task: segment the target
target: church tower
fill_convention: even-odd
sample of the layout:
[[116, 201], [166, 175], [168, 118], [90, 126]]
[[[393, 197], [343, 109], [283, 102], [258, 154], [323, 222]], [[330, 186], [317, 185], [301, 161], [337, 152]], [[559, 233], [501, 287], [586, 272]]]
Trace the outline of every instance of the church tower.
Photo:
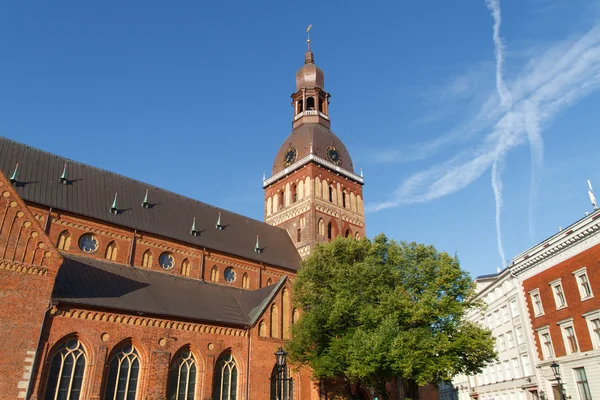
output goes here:
[[309, 39], [304, 65], [296, 72], [296, 92], [292, 94], [293, 117], [291, 133], [282, 144], [275, 157], [271, 177], [264, 179], [265, 201], [264, 218], [268, 224], [279, 226], [287, 230], [295, 244], [302, 258], [307, 258], [316, 243], [327, 242], [338, 236], [361, 238], [365, 236], [365, 229], [363, 199], [363, 176], [355, 173], [351, 157], [344, 144], [330, 129], [329, 102], [331, 95], [324, 90], [324, 72], [315, 65]]

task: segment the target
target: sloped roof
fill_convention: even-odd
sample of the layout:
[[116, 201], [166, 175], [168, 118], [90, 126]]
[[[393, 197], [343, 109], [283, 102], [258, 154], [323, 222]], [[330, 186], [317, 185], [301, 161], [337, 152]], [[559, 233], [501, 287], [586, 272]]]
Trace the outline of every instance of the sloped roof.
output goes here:
[[[13, 174], [15, 163], [19, 162], [16, 191], [24, 200], [38, 204], [172, 239], [194, 245], [293, 270], [299, 269], [301, 259], [287, 231], [241, 215], [114, 173], [64, 158], [0, 136], [0, 169], [8, 178]], [[117, 192], [120, 212], [116, 215], [108, 212]], [[69, 185], [58, 183], [66, 161]], [[199, 236], [189, 235], [193, 218], [196, 218], [196, 229], [201, 232]], [[150, 208], [140, 207], [148, 188]], [[221, 223], [225, 228], [221, 230], [214, 228], [220, 211]], [[258, 253], [254, 250], [258, 234], [262, 252]]]
[[62, 254], [65, 258], [57, 276], [52, 297], [56, 301], [83, 306], [88, 306], [127, 312], [143, 313], [155, 316], [165, 316], [185, 319], [246, 327], [254, 324], [257, 316], [262, 313], [285, 281], [284, 277], [277, 283], [255, 291], [249, 291], [205, 282], [183, 277], [115, 263], [67, 254]]

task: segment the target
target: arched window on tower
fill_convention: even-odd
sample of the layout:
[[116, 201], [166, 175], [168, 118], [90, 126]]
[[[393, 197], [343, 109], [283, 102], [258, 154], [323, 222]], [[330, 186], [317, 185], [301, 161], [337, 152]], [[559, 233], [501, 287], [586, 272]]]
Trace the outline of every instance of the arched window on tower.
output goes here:
[[244, 273], [243, 277], [242, 278], [242, 286], [243, 288], [248, 289], [249, 287], [249, 278], [247, 273]]
[[152, 252], [151, 254], [150, 250], [147, 250], [147, 251], [143, 253], [142, 260], [142, 266], [146, 268], [150, 268], [152, 267], [153, 259]]
[[45, 399], [63, 399], [68, 400], [75, 399], [79, 399], [82, 385], [86, 361], [85, 353], [80, 341], [76, 338], [70, 338], [63, 343], [57, 350], [51, 360]]
[[285, 288], [282, 292], [282, 315], [283, 339], [290, 339], [291, 316], [290, 315], [291, 310], [290, 297], [290, 292]]
[[315, 110], [315, 99], [312, 97], [308, 97], [307, 100], [306, 105], [306, 109], [309, 110]]
[[283, 189], [279, 194], [279, 202], [278, 209], [282, 209], [284, 206], [284, 200], [285, 195]]
[[324, 105], [324, 99], [320, 98], [319, 101], [319, 111], [324, 113], [325, 112]]
[[112, 241], [107, 245], [106, 252], [106, 258], [107, 260], [116, 261], [117, 255], [117, 247], [114, 241]]
[[70, 233], [66, 230], [59, 234], [57, 245], [58, 250], [68, 250], [70, 249], [71, 241], [71, 237]]
[[332, 239], [332, 224], [330, 221], [327, 226], [327, 235], [328, 239]]
[[190, 274], [190, 264], [187, 258], [183, 260], [181, 270], [181, 274], [185, 276], [189, 276]]
[[329, 186], [329, 201], [332, 202], [333, 202], [333, 186]]
[[270, 337], [273, 338], [278, 338], [280, 337], [279, 330], [279, 315], [277, 307], [274, 303], [271, 307], [270, 312]]
[[295, 203], [297, 200], [297, 185], [295, 184], [294, 183], [291, 187], [291, 203]]
[[212, 267], [211, 271], [210, 280], [214, 282], [218, 282], [219, 278], [218, 268], [216, 265]]
[[325, 227], [323, 219], [321, 217], [318, 222], [318, 231], [319, 235], [324, 236], [325, 234]]
[[346, 195], [345, 191], [343, 192], [342, 193], [342, 207], [345, 208], [346, 208]]
[[303, 108], [303, 100], [299, 100], [297, 103], [297, 114], [302, 113], [304, 111]]
[[352, 235], [350, 229], [348, 229], [345, 231], [345, 235], [343, 235], [347, 238], [351, 237]]

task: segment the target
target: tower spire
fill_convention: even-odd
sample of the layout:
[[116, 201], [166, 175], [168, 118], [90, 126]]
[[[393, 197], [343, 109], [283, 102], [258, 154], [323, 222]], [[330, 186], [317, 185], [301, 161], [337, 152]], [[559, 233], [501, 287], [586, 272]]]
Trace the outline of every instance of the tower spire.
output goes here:
[[314, 56], [311, 50], [310, 31], [312, 27], [311, 23], [307, 28], [306, 33], [307, 31], [307, 51], [305, 54], [305, 64], [314, 64]]

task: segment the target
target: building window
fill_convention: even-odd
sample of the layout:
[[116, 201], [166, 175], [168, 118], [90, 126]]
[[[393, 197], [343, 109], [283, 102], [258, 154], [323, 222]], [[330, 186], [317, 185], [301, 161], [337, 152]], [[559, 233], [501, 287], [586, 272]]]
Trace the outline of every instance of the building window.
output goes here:
[[249, 287], [249, 278], [247, 273], [244, 273], [243, 277], [242, 278], [242, 287], [248, 289]]
[[267, 281], [266, 286], [268, 286], [272, 285], [272, 280], [270, 277]]
[[332, 202], [333, 202], [333, 187], [331, 186], [329, 186], [329, 192], [328, 197], [329, 195], [329, 201]]
[[297, 230], [297, 239], [296, 237], [298, 244], [301, 240], [301, 230], [299, 227]]
[[45, 400], [54, 400], [58, 399], [65, 400], [79, 400], [86, 363], [84, 350], [79, 340], [75, 338], [67, 339], [58, 349], [51, 360], [47, 387], [46, 389]]
[[498, 373], [498, 380], [499, 382], [504, 381], [504, 370], [501, 363], [497, 363], [499, 364], [496, 364], [496, 368]]
[[566, 307], [567, 305], [565, 295], [562, 286], [561, 280], [559, 279], [550, 283], [554, 297], [555, 302], [556, 306], [556, 309], [560, 309]]
[[499, 335], [497, 341], [498, 339], [498, 347], [500, 351], [505, 351], [506, 349], [506, 345], [504, 335]]
[[117, 247], [114, 241], [112, 241], [107, 245], [106, 252], [105, 256], [107, 260], [114, 261], [116, 261], [117, 253]]
[[600, 314], [597, 310], [592, 316], [586, 318], [588, 325], [592, 342], [594, 348], [600, 348]]
[[520, 345], [524, 343], [524, 341], [523, 328], [520, 326], [516, 328], [517, 343]]
[[500, 314], [498, 310], [494, 311], [494, 314], [496, 326], [500, 326], [502, 323]]
[[587, 273], [587, 268], [585, 267], [573, 272], [573, 274], [577, 282], [580, 294], [581, 300], [585, 300], [594, 297]]
[[67, 251], [70, 249], [71, 243], [71, 236], [69, 232], [65, 230], [59, 234], [57, 245], [57, 249], [59, 250], [63, 250]]
[[486, 317], [487, 322], [489, 329], [493, 329], [494, 328], [492, 316], [491, 314], [488, 314]]
[[229, 353], [225, 353], [219, 357], [215, 367], [213, 390], [213, 400], [237, 400], [238, 372], [237, 366], [234, 357]]
[[360, 235], [359, 232], [356, 232], [354, 236], [355, 240], [359, 240], [360, 239]]
[[327, 226], [327, 237], [328, 239], [332, 239], [332, 224], [330, 221]]
[[578, 345], [573, 325], [562, 326], [562, 331], [566, 349], [568, 354], [570, 354], [578, 352]]
[[105, 399], [116, 400], [131, 400], [136, 398], [138, 379], [140, 367], [140, 361], [138, 352], [132, 344], [127, 343], [117, 350], [110, 361], [109, 370], [106, 388], [106, 395]]
[[541, 344], [543, 356], [544, 356], [544, 359], [548, 359], [554, 357], [554, 352], [552, 343], [550, 335], [548, 331], [544, 331], [546, 332], [539, 332], [539, 339]]
[[521, 370], [519, 360], [516, 358], [514, 358], [511, 360], [514, 372], [514, 375], [515, 379], [521, 378]]
[[232, 267], [227, 267], [224, 271], [224, 277], [227, 283], [232, 283], [235, 281], [236, 277], [236, 273]]
[[297, 187], [294, 183], [291, 187], [291, 203], [295, 203], [297, 200]]
[[315, 108], [315, 99], [312, 97], [307, 97], [306, 102], [306, 109], [309, 110], [314, 110]]
[[304, 227], [306, 223], [306, 219], [304, 215], [302, 215], [299, 219], [299, 225], [300, 227]]
[[528, 355], [524, 354], [526, 355], [522, 355], [521, 358], [523, 365], [523, 372], [524, 376], [530, 376], [531, 374], [531, 366], [529, 360]]
[[503, 318], [503, 322], [506, 323], [510, 320], [509, 314], [507, 306], [503, 306], [501, 309]]
[[181, 274], [185, 276], [189, 276], [190, 274], [190, 264], [188, 260], [189, 259], [184, 259], [182, 263], [181, 272]]
[[342, 192], [342, 207], [345, 208], [346, 208], [346, 193], [344, 192]]
[[211, 271], [210, 280], [213, 282], [218, 282], [219, 278], [218, 269], [216, 265], [212, 267]]
[[533, 290], [535, 291], [530, 292], [530, 296], [533, 308], [535, 318], [544, 315], [544, 312], [542, 303], [538, 289]]
[[166, 270], [168, 270], [172, 269], [175, 265], [175, 261], [174, 257], [171, 253], [167, 252], [164, 252], [160, 254], [159, 259], [159, 263], [162, 268]]
[[506, 335], [508, 342], [508, 347], [510, 348], [514, 348], [515, 346], [514, 340], [514, 336], [512, 331], [508, 331], [506, 334]]
[[258, 332], [259, 337], [265, 337], [267, 336], [266, 331], [266, 325], [264, 321], [262, 321], [259, 323]]
[[152, 267], [153, 259], [152, 252], [151, 254], [150, 250], [147, 250], [147, 251], [143, 253], [142, 260], [142, 266], [146, 268], [150, 268]]
[[85, 234], [80, 237], [79, 242], [79, 249], [86, 253], [93, 253], [97, 251], [99, 246], [99, 244], [98, 240], [94, 235], [90, 234]]
[[512, 373], [509, 360], [506, 360], [502, 363], [504, 364], [505, 376], [505, 380], [508, 380], [513, 379]]
[[578, 388], [580, 400], [592, 400], [590, 388], [587, 379], [586, 373], [584, 368], [575, 368], [574, 370], [576, 383]]
[[291, 309], [290, 298], [290, 292], [285, 288], [282, 292], [282, 313], [283, 339], [290, 339], [291, 333], [291, 318], [290, 313]]
[[344, 236], [347, 238], [351, 237], [352, 235], [350, 229], [347, 229]]
[[279, 338], [279, 315], [277, 307], [273, 304], [271, 307], [270, 312], [270, 337], [275, 338]]
[[197, 369], [195, 358], [189, 349], [183, 349], [172, 363], [169, 373], [167, 396], [169, 400], [193, 400], [195, 396]]
[[289, 376], [289, 369], [286, 364], [280, 372], [276, 364], [272, 371], [271, 377], [270, 382], [271, 380], [270, 400], [279, 400], [278, 391], [278, 383], [281, 379], [281, 389], [282, 391], [281, 400], [293, 400], [293, 380]]
[[516, 300], [512, 300], [510, 303], [511, 313], [513, 318], [516, 318], [518, 315], [519, 317], [519, 311], [518, 309]]
[[325, 227], [323, 219], [319, 219], [318, 224], [318, 231], [319, 235], [324, 236], [325, 234]]
[[296, 323], [298, 321], [299, 317], [299, 313], [298, 309], [294, 308], [292, 312], [292, 324]]

